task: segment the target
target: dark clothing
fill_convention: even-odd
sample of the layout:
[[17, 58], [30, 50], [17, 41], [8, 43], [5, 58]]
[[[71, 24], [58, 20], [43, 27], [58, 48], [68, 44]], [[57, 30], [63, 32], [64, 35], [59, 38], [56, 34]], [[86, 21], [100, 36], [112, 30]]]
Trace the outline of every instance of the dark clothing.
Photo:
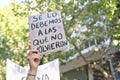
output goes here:
[[115, 74], [116, 80], [120, 80], [120, 72], [116, 71]]

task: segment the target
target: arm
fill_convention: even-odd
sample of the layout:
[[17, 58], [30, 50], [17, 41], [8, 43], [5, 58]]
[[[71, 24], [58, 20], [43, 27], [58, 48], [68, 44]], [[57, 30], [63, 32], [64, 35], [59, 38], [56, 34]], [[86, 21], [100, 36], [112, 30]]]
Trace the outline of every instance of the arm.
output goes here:
[[30, 67], [30, 69], [26, 80], [35, 80], [36, 75], [37, 71], [41, 58], [42, 57], [38, 54], [35, 53], [38, 53], [38, 50], [32, 50], [30, 45], [30, 50], [28, 55], [28, 59]]

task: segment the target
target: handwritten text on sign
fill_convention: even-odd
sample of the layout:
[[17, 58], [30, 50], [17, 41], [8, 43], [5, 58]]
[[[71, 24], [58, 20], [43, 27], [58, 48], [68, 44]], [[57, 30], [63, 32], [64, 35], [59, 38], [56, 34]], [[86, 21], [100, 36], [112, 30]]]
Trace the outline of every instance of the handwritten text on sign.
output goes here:
[[65, 33], [64, 30], [61, 16], [60, 11], [55, 11], [57, 12], [51, 12], [43, 14], [36, 15], [30, 16], [29, 17], [30, 32], [32, 47], [34, 49], [40, 50], [38, 51], [42, 54], [51, 53], [49, 52], [54, 52], [66, 49], [67, 47], [67, 42], [65, 37]]

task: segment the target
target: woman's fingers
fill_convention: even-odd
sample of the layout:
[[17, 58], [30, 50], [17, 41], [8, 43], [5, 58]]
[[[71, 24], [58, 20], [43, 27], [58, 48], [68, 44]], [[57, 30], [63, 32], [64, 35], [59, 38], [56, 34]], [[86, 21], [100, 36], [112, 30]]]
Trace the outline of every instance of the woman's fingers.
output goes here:
[[31, 63], [35, 63], [39, 64], [41, 59], [43, 58], [38, 54], [31, 54], [33, 55], [29, 55], [28, 58], [28, 59]]
[[39, 53], [38, 55], [38, 52], [40, 51], [33, 49], [32, 48], [30, 43], [29, 47], [29, 51], [28, 58], [30, 60], [34, 60], [34, 62], [39, 62], [42, 58]]
[[38, 54], [38, 50], [30, 50], [29, 53], [29, 55], [36, 54]]
[[36, 62], [40, 62], [41, 58], [39, 55], [34, 55], [36, 56], [32, 56], [34, 57], [34, 61]]
[[38, 53], [38, 51], [36, 50], [31, 50], [29, 54], [29, 57], [32, 58], [36, 58], [41, 59], [42, 57], [41, 58], [40, 54], [34, 54], [37, 52]]

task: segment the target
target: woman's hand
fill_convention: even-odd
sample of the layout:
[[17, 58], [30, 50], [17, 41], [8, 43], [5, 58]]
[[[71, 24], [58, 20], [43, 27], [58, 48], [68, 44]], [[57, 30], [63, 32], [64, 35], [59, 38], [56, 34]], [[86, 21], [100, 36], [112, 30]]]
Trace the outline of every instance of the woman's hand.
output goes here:
[[31, 48], [31, 44], [29, 47], [28, 61], [29, 61], [30, 68], [27, 78], [27, 80], [35, 80], [35, 78], [39, 64], [40, 64], [40, 61], [42, 57], [41, 57], [39, 53], [38, 55], [38, 50], [35, 50]]

